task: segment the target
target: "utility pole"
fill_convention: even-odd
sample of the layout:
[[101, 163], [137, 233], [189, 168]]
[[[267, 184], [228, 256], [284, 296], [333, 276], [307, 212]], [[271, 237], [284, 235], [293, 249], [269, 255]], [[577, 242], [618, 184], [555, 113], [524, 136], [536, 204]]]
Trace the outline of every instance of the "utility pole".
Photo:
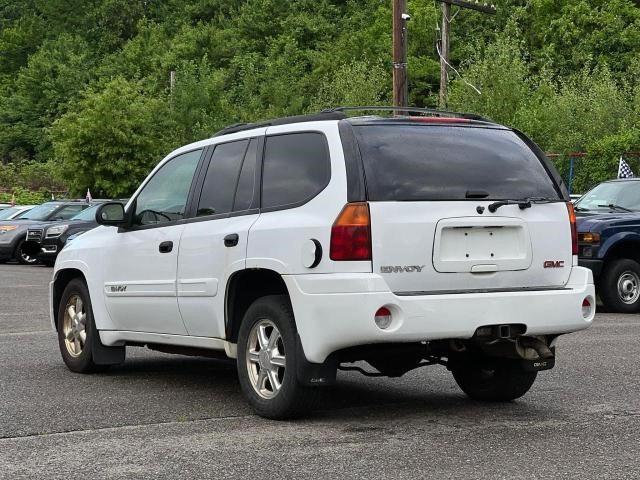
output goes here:
[[411, 17], [406, 13], [407, 5], [407, 0], [393, 0], [393, 102], [394, 106], [403, 107], [407, 107], [408, 97], [407, 74], [407, 23]]
[[492, 14], [496, 14], [496, 7], [492, 4], [482, 3], [477, 0], [439, 0], [442, 4], [442, 17], [441, 38], [439, 46], [439, 52], [441, 69], [440, 82], [439, 107], [444, 110], [447, 106], [448, 94], [448, 77], [450, 45], [450, 40], [451, 34], [450, 25], [453, 19], [451, 15], [451, 6], [454, 5], [463, 8], [479, 11], [483, 13]]
[[439, 107], [442, 109], [446, 109], [447, 105], [448, 89], [448, 72], [450, 45], [450, 33], [451, 11], [451, 5], [443, 1], [441, 5], [442, 11], [442, 16], [441, 39], [439, 48], [440, 50], [440, 80]]

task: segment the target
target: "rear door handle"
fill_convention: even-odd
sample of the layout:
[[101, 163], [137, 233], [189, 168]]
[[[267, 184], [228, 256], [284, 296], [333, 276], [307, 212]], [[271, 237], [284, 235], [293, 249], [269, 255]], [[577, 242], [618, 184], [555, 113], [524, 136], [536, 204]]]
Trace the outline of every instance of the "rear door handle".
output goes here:
[[224, 237], [224, 245], [227, 247], [232, 247], [237, 246], [237, 245], [239, 241], [239, 235], [235, 233], [234, 234], [230, 234]]
[[171, 241], [165, 241], [159, 244], [159, 252], [162, 253], [169, 253], [172, 251], [173, 247], [173, 242]]

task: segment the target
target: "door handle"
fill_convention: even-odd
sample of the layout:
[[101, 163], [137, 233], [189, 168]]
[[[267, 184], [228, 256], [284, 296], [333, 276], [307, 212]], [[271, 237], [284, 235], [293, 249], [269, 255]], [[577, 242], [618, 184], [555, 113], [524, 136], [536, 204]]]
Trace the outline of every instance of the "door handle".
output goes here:
[[239, 241], [239, 235], [235, 233], [234, 234], [230, 234], [225, 236], [224, 239], [224, 245], [227, 247], [232, 247], [237, 246], [237, 245]]
[[172, 251], [173, 247], [173, 242], [171, 241], [165, 241], [159, 244], [159, 252], [162, 253], [169, 253]]

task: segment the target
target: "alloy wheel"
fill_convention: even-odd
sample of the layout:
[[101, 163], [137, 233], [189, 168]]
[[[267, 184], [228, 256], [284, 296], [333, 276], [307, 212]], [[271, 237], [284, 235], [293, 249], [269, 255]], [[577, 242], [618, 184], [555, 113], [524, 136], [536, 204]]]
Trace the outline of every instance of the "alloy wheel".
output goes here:
[[37, 259], [34, 257], [25, 253], [23, 249], [21, 247], [19, 254], [22, 260], [25, 264], [33, 264], [37, 262]]
[[250, 381], [257, 394], [264, 399], [272, 399], [279, 393], [284, 377], [286, 362], [283, 339], [276, 325], [271, 320], [263, 319], [255, 323], [250, 332], [246, 353], [247, 369]]
[[73, 357], [77, 357], [81, 355], [86, 342], [87, 332], [86, 327], [87, 317], [82, 299], [77, 295], [71, 295], [66, 304], [63, 322], [63, 334], [66, 348], [69, 354]]

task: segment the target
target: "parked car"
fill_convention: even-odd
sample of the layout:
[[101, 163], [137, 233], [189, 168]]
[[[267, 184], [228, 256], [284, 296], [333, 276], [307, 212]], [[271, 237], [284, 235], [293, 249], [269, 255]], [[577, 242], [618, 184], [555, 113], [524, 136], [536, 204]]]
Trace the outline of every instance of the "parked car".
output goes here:
[[311, 403], [317, 387], [335, 382], [337, 369], [364, 369], [344, 364], [365, 360], [375, 371], [366, 374], [398, 377], [415, 368], [435, 364], [446, 365], [463, 391], [478, 400], [510, 401], [527, 393], [540, 371], [554, 367], [557, 337], [588, 327], [595, 316], [595, 293], [590, 270], [574, 265], [577, 246], [573, 206], [557, 172], [537, 146], [521, 133], [475, 116], [423, 110], [418, 117], [350, 117], [337, 110], [311, 116], [280, 119], [261, 124], [230, 127], [214, 137], [173, 151], [155, 168], [127, 204], [107, 203], [98, 208], [97, 219], [101, 226], [80, 236], [59, 253], [51, 285], [52, 326], [56, 329], [62, 358], [71, 371], [86, 373], [124, 362], [126, 346], [144, 346], [161, 351], [236, 358], [241, 389], [254, 410], [265, 417], [280, 418], [302, 413]]
[[606, 307], [612, 311], [624, 313], [637, 313], [640, 309], [640, 178], [607, 181], [598, 185], [588, 192], [576, 205], [579, 246], [579, 264], [592, 270], [596, 283], [596, 289]]
[[84, 201], [50, 201], [35, 207], [18, 219], [0, 221], [0, 262], [5, 262], [11, 259], [15, 259], [22, 264], [33, 264], [37, 263], [37, 259], [33, 256], [28, 254], [24, 247], [27, 241], [26, 236], [29, 226], [46, 222], [54, 222], [70, 219], [81, 211], [90, 206]]
[[35, 206], [33, 205], [25, 205], [23, 206], [16, 206], [10, 207], [0, 211], [0, 221], [5, 220], [11, 220], [19, 218], [23, 216]]
[[38, 259], [39, 261], [48, 266], [53, 266], [59, 253], [64, 247], [66, 243], [72, 241], [80, 235], [98, 226], [95, 216], [100, 203], [98, 203], [82, 211], [78, 214], [67, 221], [61, 221], [53, 224], [47, 223], [30, 227], [27, 232], [27, 243], [24, 248], [27, 254]]
[[0, 211], [4, 210], [5, 209], [9, 208], [13, 205], [5, 203], [0, 203]]

